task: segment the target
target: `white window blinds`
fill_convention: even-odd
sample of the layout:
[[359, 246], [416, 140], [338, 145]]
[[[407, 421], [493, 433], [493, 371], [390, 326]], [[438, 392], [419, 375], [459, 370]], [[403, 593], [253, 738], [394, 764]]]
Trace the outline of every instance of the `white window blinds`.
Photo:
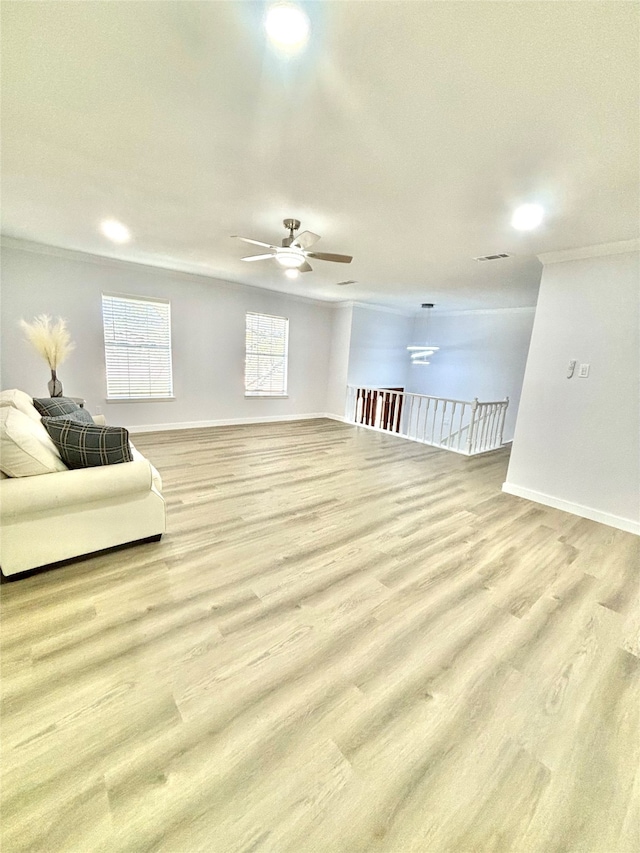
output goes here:
[[287, 318], [256, 313], [246, 312], [245, 395], [250, 396], [285, 396], [287, 392], [288, 323]]
[[172, 375], [170, 303], [160, 300], [114, 296], [102, 294], [102, 304], [107, 380], [107, 398], [112, 399], [151, 399], [173, 397]]

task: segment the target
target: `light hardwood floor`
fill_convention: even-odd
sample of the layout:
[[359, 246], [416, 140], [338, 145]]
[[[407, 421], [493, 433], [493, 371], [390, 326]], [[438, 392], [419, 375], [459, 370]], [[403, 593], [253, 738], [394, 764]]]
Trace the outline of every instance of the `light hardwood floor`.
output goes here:
[[506, 450], [471, 459], [325, 420], [137, 435], [135, 444], [156, 464], [164, 478], [170, 528], [163, 540], [86, 559], [2, 586], [3, 853], [30, 851], [213, 853], [419, 853], [509, 851], [516, 853], [619, 853], [639, 850], [639, 538], [501, 493], [508, 459]]

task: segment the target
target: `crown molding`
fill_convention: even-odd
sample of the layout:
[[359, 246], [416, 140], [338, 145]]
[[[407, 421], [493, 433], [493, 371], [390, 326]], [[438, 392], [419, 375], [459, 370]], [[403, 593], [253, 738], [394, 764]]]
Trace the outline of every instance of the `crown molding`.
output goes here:
[[336, 305], [334, 301], [288, 293], [286, 292], [238, 282], [234, 282], [201, 273], [195, 273], [164, 266], [150, 264], [94, 254], [72, 249], [20, 239], [0, 234], [0, 247], [22, 251], [28, 253], [49, 256], [82, 263], [87, 263], [107, 268], [142, 272], [165, 277], [168, 275], [175, 279], [208, 284], [214, 282], [219, 286], [230, 290], [241, 289], [253, 291], [257, 290], [295, 301], [325, 306]]
[[415, 313], [411, 310], [391, 307], [374, 303], [366, 303], [358, 301], [348, 301], [341, 304], [353, 307], [365, 308], [366, 309], [403, 316], [407, 318], [412, 318]]
[[568, 261], [578, 260], [611, 255], [640, 251], [640, 239], [629, 240], [595, 245], [584, 247], [540, 254], [537, 256], [543, 265]]
[[[482, 315], [522, 314], [532, 313], [536, 311], [536, 306], [518, 306], [520, 307], [468, 309], [447, 309], [439, 311], [433, 310], [432, 319], [434, 320], [440, 317], [453, 316]], [[413, 315], [417, 318], [425, 315], [418, 312]]]

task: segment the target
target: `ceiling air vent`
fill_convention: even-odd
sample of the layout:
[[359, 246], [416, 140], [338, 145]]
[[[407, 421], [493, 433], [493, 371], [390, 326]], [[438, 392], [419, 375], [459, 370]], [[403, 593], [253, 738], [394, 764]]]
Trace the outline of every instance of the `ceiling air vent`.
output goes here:
[[337, 286], [342, 286], [349, 285], [357, 283], [355, 280], [346, 280], [337, 283]]
[[491, 261], [495, 261], [501, 259], [512, 257], [512, 255], [505, 253], [497, 253], [499, 254], [494, 254], [478, 257], [472, 258], [479, 262]]

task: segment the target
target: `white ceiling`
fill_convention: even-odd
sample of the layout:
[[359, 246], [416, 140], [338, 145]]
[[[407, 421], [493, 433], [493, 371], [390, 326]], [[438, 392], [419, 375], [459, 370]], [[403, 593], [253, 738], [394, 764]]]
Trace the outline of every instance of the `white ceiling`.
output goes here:
[[[635, 238], [639, 223], [638, 3], [628, 2], [329, 2], [304, 4], [313, 23], [307, 50], [295, 59], [279, 57], [265, 42], [261, 25], [264, 4], [248, 2], [3, 2], [2, 163], [2, 233], [15, 237], [326, 299], [353, 299], [413, 309], [428, 300], [443, 308], [484, 308], [534, 305], [540, 276], [538, 253]], [[274, 261], [246, 264], [239, 259], [252, 248], [228, 236], [241, 234], [277, 244], [285, 234], [280, 221], [291, 215], [322, 236], [316, 250], [353, 254], [351, 266], [315, 261], [314, 270], [291, 283]], [[547, 221], [536, 232], [518, 233], [508, 225], [513, 207], [527, 201], [543, 203]], [[128, 224], [135, 237], [126, 247], [111, 244], [97, 231], [101, 220], [112, 217]], [[514, 253], [515, 258], [479, 265], [472, 257], [497, 252]], [[336, 287], [345, 278], [357, 279], [357, 286]]]

